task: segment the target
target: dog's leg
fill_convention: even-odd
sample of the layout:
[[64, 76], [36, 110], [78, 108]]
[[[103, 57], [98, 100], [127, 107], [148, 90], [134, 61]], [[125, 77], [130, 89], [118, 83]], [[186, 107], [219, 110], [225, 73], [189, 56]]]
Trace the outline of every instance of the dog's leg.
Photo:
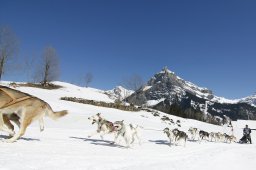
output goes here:
[[135, 139], [135, 135], [139, 143], [140, 146], [141, 144], [141, 140], [139, 136], [138, 132], [135, 132], [132, 137], [132, 141], [131, 144], [134, 143]]
[[99, 133], [98, 131], [96, 131], [92, 132], [89, 136], [88, 134], [88, 138], [90, 138], [95, 135]]
[[112, 144], [116, 144], [117, 142], [118, 137], [119, 139], [120, 133], [121, 132], [117, 132], [116, 136], [115, 134], [114, 142], [110, 143]]
[[199, 141], [198, 139], [199, 143], [200, 145], [203, 137], [201, 136], [200, 136], [199, 137]]
[[133, 133], [132, 136], [131, 144], [133, 144], [135, 140], [135, 133]]
[[136, 136], [139, 142], [139, 145], [141, 145], [141, 139], [139, 135], [138, 134], [137, 132], [136, 135]]
[[14, 129], [13, 131], [14, 127], [13, 126], [13, 130], [12, 127], [10, 128], [9, 129], [8, 124], [6, 128], [5, 120], [3, 119], [5, 119], [3, 114], [1, 112], [0, 114], [0, 130], [4, 131], [8, 133], [12, 136], [15, 134]]
[[30, 119], [29, 121], [27, 121], [21, 124], [21, 127], [18, 133], [16, 134], [11, 138], [6, 140], [6, 142], [10, 142], [11, 143], [15, 141], [20, 138], [20, 137], [24, 135], [25, 132], [27, 127], [30, 125], [31, 121]]
[[99, 132], [101, 140], [104, 140], [104, 135], [108, 133], [105, 129], [101, 129], [101, 131]]
[[44, 120], [42, 116], [39, 120], [40, 132], [44, 131]]
[[14, 136], [15, 132], [14, 130], [14, 126], [12, 124], [10, 120], [7, 116], [8, 115], [3, 115], [4, 126], [5, 124], [6, 126], [11, 132], [10, 134], [9, 132], [9, 136]]
[[20, 129], [20, 121], [18, 120], [13, 120], [13, 121]]
[[175, 145], [177, 146], [179, 138], [178, 136], [175, 136]]
[[30, 117], [28, 117], [24, 116], [21, 120], [21, 125], [19, 130], [18, 133], [17, 133], [11, 138], [6, 140], [6, 142], [10, 142], [11, 143], [15, 141], [21, 137], [22, 136], [23, 136], [25, 132], [27, 127], [31, 124], [32, 120]]
[[21, 116], [20, 117], [20, 128], [18, 132], [19, 133], [17, 133], [11, 138], [6, 140], [6, 142], [12, 142], [10, 143], [14, 142], [22, 136], [23, 136], [26, 130], [26, 129], [31, 123], [34, 117], [34, 113], [36, 113], [37, 109], [33, 108], [33, 106], [30, 107], [25, 108], [21, 108], [19, 111], [19, 112]]
[[130, 148], [131, 146], [130, 147], [131, 142], [130, 138], [126, 135], [124, 137], [126, 144], [126, 148]]
[[187, 136], [186, 138], [185, 136], [184, 141], [184, 147], [186, 147]]
[[170, 140], [169, 147], [171, 147], [172, 141], [171, 137], [170, 139], [169, 137]]

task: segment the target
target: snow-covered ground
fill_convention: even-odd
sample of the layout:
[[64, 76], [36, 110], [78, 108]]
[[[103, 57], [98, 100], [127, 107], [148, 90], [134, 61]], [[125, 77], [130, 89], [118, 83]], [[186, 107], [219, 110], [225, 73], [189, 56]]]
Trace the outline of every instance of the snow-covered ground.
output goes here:
[[[253, 144], [244, 144], [230, 143], [232, 144], [209, 142], [204, 141], [200, 144], [197, 142], [188, 141], [186, 147], [181, 146], [168, 146], [169, 140], [161, 130], [166, 127], [170, 126], [160, 120], [160, 117], [154, 117], [151, 113], [143, 111], [137, 112], [130, 112], [107, 108], [99, 107], [59, 100], [60, 97], [68, 96], [112, 102], [112, 100], [98, 90], [79, 87], [65, 83], [58, 82], [58, 84], [65, 86], [65, 88], [54, 90], [48, 90], [24, 87], [19, 87], [16, 89], [29, 93], [42, 99], [48, 102], [55, 111], [67, 109], [70, 113], [56, 122], [46, 117], [45, 122], [45, 129], [41, 134], [39, 130], [39, 123], [35, 122], [28, 128], [26, 134], [15, 143], [10, 143], [0, 142], [0, 170], [67, 170], [75, 169], [90, 170], [156, 170], [166, 169], [181, 170], [206, 170], [210, 169], [225, 170], [230, 169], [234, 170], [249, 169], [255, 169], [256, 163], [256, 131], [252, 131], [252, 138]], [[97, 128], [89, 122], [88, 117], [99, 112], [106, 118], [111, 121], [120, 120], [125, 120], [125, 122], [137, 124], [145, 128], [141, 130], [142, 145], [139, 145], [137, 140], [130, 150], [122, 146], [125, 144], [122, 142], [118, 145], [111, 145], [110, 142], [113, 141], [113, 135], [106, 135], [103, 141], [98, 135], [94, 136], [89, 139], [87, 136]], [[189, 127], [196, 127], [211, 132], [221, 132], [232, 133], [228, 127], [216, 126], [193, 120], [185, 119], [173, 116], [168, 116], [175, 121], [180, 120], [181, 122], [180, 130], [187, 131]], [[256, 121], [237, 121], [233, 123], [235, 136], [239, 139], [242, 134], [242, 128], [247, 124], [252, 128], [256, 128]], [[7, 134], [0, 131], [0, 137], [2, 138]], [[159, 116], [166, 115], [162, 112]]]

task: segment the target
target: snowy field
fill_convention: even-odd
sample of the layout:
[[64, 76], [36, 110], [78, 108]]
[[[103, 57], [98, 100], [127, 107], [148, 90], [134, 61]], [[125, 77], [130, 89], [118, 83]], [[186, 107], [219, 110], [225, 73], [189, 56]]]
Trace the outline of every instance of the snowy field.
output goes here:
[[[208, 142], [204, 141], [201, 143], [188, 141], [185, 148], [182, 144], [177, 146], [173, 145], [169, 147], [169, 140], [161, 130], [166, 127], [175, 128], [175, 126], [169, 126], [160, 120], [160, 117], [154, 117], [151, 113], [143, 111], [137, 112], [129, 112], [113, 109], [81, 104], [59, 100], [60, 97], [78, 97], [109, 102], [113, 101], [100, 91], [95, 89], [87, 89], [64, 83], [58, 82], [66, 88], [55, 90], [47, 90], [24, 87], [19, 87], [16, 89], [29, 93], [42, 99], [49, 103], [55, 111], [67, 109], [70, 113], [57, 121], [45, 118], [45, 130], [40, 133], [38, 122], [34, 122], [27, 130], [24, 136], [15, 143], [10, 143], [0, 142], [0, 170], [74, 170], [78, 169], [85, 170], [207, 170], [205, 169], [228, 170], [255, 169], [256, 165], [256, 131], [252, 131], [252, 138], [253, 144], [222, 143]], [[142, 145], [139, 145], [137, 140], [131, 149], [124, 148], [124, 142], [120, 140], [120, 144], [112, 145], [110, 143], [114, 137], [113, 135], [106, 135], [102, 141], [99, 135], [88, 138], [89, 134], [96, 130], [96, 126], [92, 124], [87, 118], [99, 112], [102, 113], [103, 117], [111, 121], [122, 120], [128, 123], [137, 124], [145, 128], [141, 130]], [[189, 127], [196, 127], [209, 132], [225, 132], [230, 134], [230, 129], [227, 127], [216, 126], [193, 120], [185, 119], [173, 116], [169, 116], [175, 121], [180, 119], [181, 123], [180, 129], [187, 132]], [[252, 128], [256, 128], [256, 122], [252, 121], [238, 121], [233, 122], [235, 135], [239, 140], [242, 135], [242, 128], [247, 124]], [[0, 137], [2, 138], [7, 134], [0, 131]], [[165, 114], [161, 113], [161, 116]]]

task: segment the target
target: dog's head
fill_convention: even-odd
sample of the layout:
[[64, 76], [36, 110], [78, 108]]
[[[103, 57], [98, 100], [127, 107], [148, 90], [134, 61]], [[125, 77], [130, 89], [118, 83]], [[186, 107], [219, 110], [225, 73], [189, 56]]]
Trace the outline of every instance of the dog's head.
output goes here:
[[176, 128], [172, 130], [173, 134], [176, 135], [179, 133], [179, 130]]
[[169, 134], [170, 130], [167, 126], [164, 130], [163, 128], [163, 132], [166, 134]]
[[190, 127], [188, 131], [191, 133], [198, 131], [197, 130], [197, 128]]
[[124, 125], [124, 120], [120, 121], [115, 121], [113, 124], [116, 131], [118, 131], [122, 129]]
[[101, 113], [97, 113], [97, 114], [90, 117], [88, 119], [92, 121], [92, 125], [93, 124], [100, 121], [102, 118], [101, 117]]

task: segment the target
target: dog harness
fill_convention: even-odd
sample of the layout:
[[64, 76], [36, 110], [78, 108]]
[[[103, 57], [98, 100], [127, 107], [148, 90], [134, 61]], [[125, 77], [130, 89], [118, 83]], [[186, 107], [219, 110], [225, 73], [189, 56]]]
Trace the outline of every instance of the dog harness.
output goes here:
[[99, 128], [100, 130], [104, 124], [106, 125], [109, 130], [110, 128], [110, 132], [113, 132], [115, 129], [114, 124], [111, 122], [104, 119], [100, 117], [99, 120], [100, 123], [101, 121], [101, 124]]
[[11, 98], [11, 101], [2, 106], [0, 109], [2, 109], [17, 103], [28, 99], [32, 97], [30, 96], [26, 96], [18, 98], [16, 98], [10, 93], [5, 89], [4, 88], [0, 88], [0, 90], [2, 90], [5, 94]]

